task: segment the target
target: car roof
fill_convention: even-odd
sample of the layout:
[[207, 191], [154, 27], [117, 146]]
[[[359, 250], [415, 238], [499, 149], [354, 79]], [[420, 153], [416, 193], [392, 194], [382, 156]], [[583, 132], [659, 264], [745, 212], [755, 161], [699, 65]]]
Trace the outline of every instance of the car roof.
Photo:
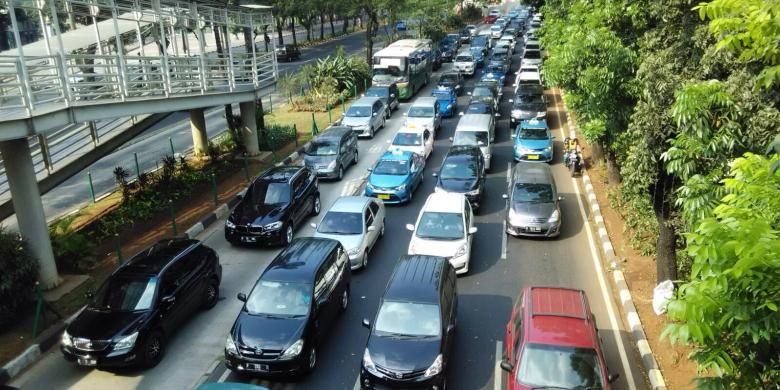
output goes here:
[[451, 158], [455, 159], [462, 160], [469, 158], [476, 158], [481, 156], [481, 151], [479, 147], [475, 145], [452, 145], [448, 151], [444, 159], [446, 161]]
[[455, 88], [451, 86], [447, 86], [441, 85], [443, 86], [437, 86], [432, 90], [432, 94], [437, 92], [448, 93], [454, 93]]
[[546, 120], [542, 119], [531, 119], [529, 120], [524, 120], [520, 123], [521, 128], [536, 129], [548, 129], [548, 126]]
[[514, 166], [513, 182], [525, 183], [554, 184], [554, 180], [550, 166], [547, 164], [540, 164], [532, 162], [520, 161]]
[[380, 155], [379, 161], [383, 160], [388, 161], [409, 161], [413, 157], [415, 153], [405, 150], [395, 149], [387, 150], [381, 157]]
[[341, 244], [338, 241], [326, 238], [304, 237], [300, 237], [293, 240], [268, 266], [261, 276], [262, 279], [268, 280], [294, 282], [302, 282], [313, 283], [315, 276], [317, 270], [331, 252]]
[[434, 97], [427, 96], [429, 97], [419, 97], [415, 99], [411, 106], [412, 107], [420, 105], [423, 106], [432, 106], [436, 104], [437, 104], [437, 99]]
[[439, 287], [445, 274], [440, 271], [446, 261], [443, 257], [420, 255], [402, 255], [397, 261], [393, 272], [389, 280], [383, 299], [388, 300], [396, 300], [439, 304]]
[[347, 212], [353, 212], [361, 210], [366, 206], [366, 204], [372, 201], [372, 198], [361, 196], [341, 196], [335, 200], [328, 211]]
[[590, 320], [585, 295], [582, 290], [554, 287], [529, 287], [527, 291], [527, 312], [528, 320], [526, 324], [528, 342], [553, 345], [588, 348], [596, 348], [598, 342], [592, 337]]
[[421, 211], [440, 212], [464, 212], [464, 204], [465, 196], [460, 193], [453, 193], [435, 192], [429, 195]]
[[138, 253], [129, 260], [116, 271], [116, 273], [129, 273], [151, 275], [157, 275], [169, 264], [174, 260], [184, 255], [200, 244], [199, 240], [180, 238], [174, 238], [161, 240], [149, 247]]
[[303, 166], [293, 165], [284, 165], [277, 167], [273, 167], [263, 172], [256, 180], [272, 181], [277, 182], [285, 182], [290, 180], [294, 176], [302, 169], [304, 168]]
[[354, 105], [361, 106], [371, 106], [378, 100], [382, 100], [378, 97], [371, 97], [365, 96], [367, 97], [362, 97], [351, 104], [354, 106]]
[[326, 139], [338, 139], [342, 138], [346, 134], [353, 133], [353, 130], [351, 128], [344, 126], [334, 126], [329, 128], [324, 132], [316, 137], [315, 140]]
[[456, 127], [456, 131], [463, 127], [469, 127], [471, 131], [475, 127], [485, 128], [483, 129], [487, 132], [491, 117], [491, 114], [480, 114], [472, 113], [470, 114], [464, 114], [458, 122]]

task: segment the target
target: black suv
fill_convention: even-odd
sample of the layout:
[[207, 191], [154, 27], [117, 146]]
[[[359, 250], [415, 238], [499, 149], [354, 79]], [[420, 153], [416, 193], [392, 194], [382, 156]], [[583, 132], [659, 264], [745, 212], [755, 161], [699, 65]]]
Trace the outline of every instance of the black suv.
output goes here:
[[296, 239], [274, 259], [258, 279], [249, 295], [239, 293], [238, 297], [244, 304], [227, 338], [225, 349], [226, 366], [237, 372], [270, 377], [286, 377], [311, 372], [316, 366], [318, 345], [327, 337], [339, 314], [348, 308], [351, 274], [348, 255], [340, 242], [331, 239], [306, 237]]
[[287, 44], [280, 47], [275, 50], [277, 61], [285, 61], [289, 62], [291, 61], [300, 59], [301, 54], [299, 48], [295, 45], [291, 44]]
[[397, 263], [380, 304], [373, 326], [368, 319], [363, 319], [363, 325], [371, 329], [360, 370], [361, 389], [396, 388], [427, 388], [446, 389], [446, 373], [455, 337], [458, 302], [455, 268], [443, 257], [414, 255], [401, 257]]
[[385, 105], [387, 107], [388, 117], [389, 118], [392, 111], [397, 110], [399, 106], [399, 93], [397, 85], [395, 82], [388, 84], [378, 84], [376, 83], [366, 90], [364, 96], [373, 97], [378, 97]]
[[157, 365], [163, 356], [165, 343], [193, 313], [200, 309], [209, 309], [217, 303], [222, 272], [218, 256], [214, 250], [197, 240], [185, 239], [162, 240], [136, 255], [113, 272], [95, 293], [87, 293], [89, 303], [68, 326], [61, 336], [61, 350], [66, 360], [75, 361], [78, 365], [103, 367], [130, 366], [151, 367]]
[[225, 237], [231, 244], [242, 243], [258, 243], [287, 245], [292, 241], [294, 229], [302, 224], [307, 216], [320, 214], [320, 196], [317, 177], [310, 169], [300, 166], [283, 166], [272, 168], [259, 175], [248, 188], [226, 221], [225, 228]]
[[469, 201], [475, 213], [479, 211], [485, 191], [485, 182], [486, 178], [484, 156], [478, 146], [457, 145], [450, 148], [442, 163], [440, 170], [432, 175], [438, 178], [436, 185], [436, 190], [441, 190], [446, 192], [463, 193]]
[[456, 93], [460, 96], [464, 90], [465, 80], [461, 72], [457, 71], [450, 71], [442, 74], [439, 79], [437, 83], [437, 87], [441, 86], [444, 87], [450, 87], [454, 89]]

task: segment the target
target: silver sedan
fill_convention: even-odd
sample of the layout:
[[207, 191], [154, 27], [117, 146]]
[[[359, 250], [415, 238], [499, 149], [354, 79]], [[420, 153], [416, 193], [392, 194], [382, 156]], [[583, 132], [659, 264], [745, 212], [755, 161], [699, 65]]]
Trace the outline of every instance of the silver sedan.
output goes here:
[[348, 253], [352, 270], [367, 267], [368, 261], [368, 254], [379, 238], [384, 235], [385, 225], [385, 207], [382, 201], [375, 198], [359, 196], [342, 196], [337, 199], [326, 213], [319, 224], [310, 224], [316, 229], [314, 237], [329, 238], [340, 241]]

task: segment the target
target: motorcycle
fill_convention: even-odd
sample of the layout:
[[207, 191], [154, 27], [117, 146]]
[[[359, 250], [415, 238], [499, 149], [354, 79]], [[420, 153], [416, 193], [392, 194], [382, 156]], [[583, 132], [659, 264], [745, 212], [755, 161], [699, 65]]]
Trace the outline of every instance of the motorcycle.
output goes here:
[[565, 165], [569, 170], [572, 177], [581, 174], [582, 168], [582, 156], [580, 152], [573, 150], [571, 151], [567, 151], [564, 156], [564, 161]]

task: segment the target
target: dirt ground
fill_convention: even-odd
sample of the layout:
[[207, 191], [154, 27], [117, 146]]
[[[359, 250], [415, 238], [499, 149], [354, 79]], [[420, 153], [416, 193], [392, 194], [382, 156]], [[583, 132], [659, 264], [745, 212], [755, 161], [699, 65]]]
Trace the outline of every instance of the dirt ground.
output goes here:
[[636, 308], [640, 317], [649, 343], [663, 374], [667, 386], [669, 390], [692, 389], [696, 388], [692, 381], [696, 374], [696, 365], [686, 358], [692, 349], [678, 345], [672, 346], [667, 339], [660, 340], [660, 336], [666, 323], [666, 316], [656, 316], [652, 307], [652, 296], [656, 281], [656, 265], [653, 257], [640, 255], [638, 251], [634, 250], [624, 236], [626, 234], [624, 221], [619, 213], [611, 207], [607, 195], [610, 190], [616, 190], [615, 186], [607, 183], [606, 167], [603, 163], [593, 166], [589, 147], [585, 147], [584, 153], [589, 175], [598, 199], [604, 221], [617, 257], [622, 260], [621, 266]]

